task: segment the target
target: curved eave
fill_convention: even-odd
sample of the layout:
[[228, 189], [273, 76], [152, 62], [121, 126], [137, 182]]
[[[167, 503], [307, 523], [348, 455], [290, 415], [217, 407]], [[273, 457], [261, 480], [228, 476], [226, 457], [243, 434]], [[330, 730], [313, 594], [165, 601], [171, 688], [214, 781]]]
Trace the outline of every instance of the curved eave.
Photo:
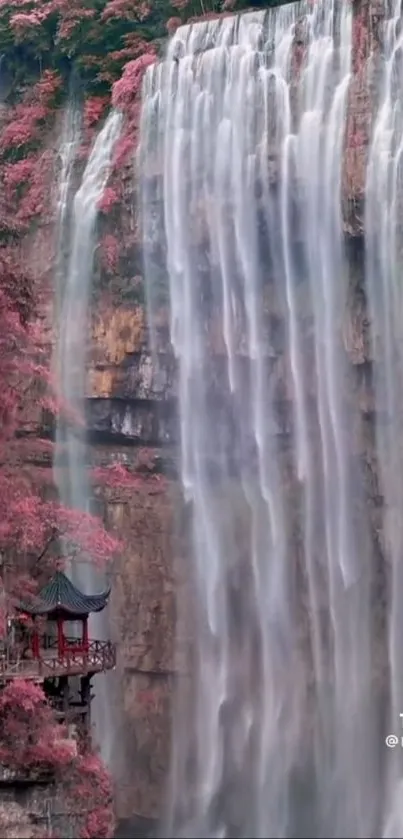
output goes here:
[[76, 605], [63, 601], [52, 600], [46, 601], [40, 600], [35, 603], [29, 604], [21, 604], [17, 607], [17, 611], [28, 614], [32, 616], [50, 615], [65, 615], [73, 618], [84, 617], [92, 613], [99, 613], [106, 607], [110, 594], [111, 590], [110, 587], [107, 591], [95, 596], [90, 596], [82, 595], [80, 602]]

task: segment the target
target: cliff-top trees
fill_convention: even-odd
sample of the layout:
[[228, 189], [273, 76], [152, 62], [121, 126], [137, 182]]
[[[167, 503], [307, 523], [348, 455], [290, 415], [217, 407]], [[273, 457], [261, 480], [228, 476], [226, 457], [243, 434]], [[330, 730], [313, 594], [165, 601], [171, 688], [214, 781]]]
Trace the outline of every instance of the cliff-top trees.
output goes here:
[[47, 68], [64, 74], [65, 69], [75, 67], [85, 85], [99, 92], [107, 92], [115, 81], [119, 78], [126, 63], [139, 57], [138, 42], [153, 42], [158, 46], [166, 37], [173, 19], [182, 22], [192, 18], [215, 14], [251, 5], [245, 0], [0, 0], [0, 39], [2, 46], [3, 66], [18, 83], [31, 80]]

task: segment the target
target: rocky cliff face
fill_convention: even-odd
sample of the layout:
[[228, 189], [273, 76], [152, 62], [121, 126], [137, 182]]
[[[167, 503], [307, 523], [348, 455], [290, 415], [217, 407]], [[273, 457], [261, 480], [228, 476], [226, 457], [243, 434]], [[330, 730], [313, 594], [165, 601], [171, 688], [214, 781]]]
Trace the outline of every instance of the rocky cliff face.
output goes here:
[[15, 787], [10, 779], [6, 781], [2, 778], [0, 794], [0, 820], [3, 836], [7, 839], [37, 839], [41, 837], [54, 835], [61, 836], [77, 835], [82, 829], [84, 820], [78, 808], [76, 814], [72, 814], [70, 805], [63, 794], [61, 786], [47, 782], [31, 783], [19, 783]]
[[[364, 464], [365, 493], [371, 506], [372, 540], [375, 552], [379, 551], [379, 495], [375, 465], [372, 416], [373, 405], [367, 311], [364, 288], [364, 259], [363, 226], [366, 169], [369, 140], [376, 103], [375, 95], [383, 6], [377, 2], [353, 0], [353, 71], [349, 88], [342, 175], [342, 204], [350, 283], [343, 330], [346, 352], [350, 362], [349, 374], [354, 380], [354, 426], [351, 441], [351, 456]], [[152, 446], [155, 467], [175, 475], [175, 446], [177, 439], [175, 416], [175, 371], [168, 343], [165, 310], [161, 305], [160, 326], [157, 330], [159, 349], [157, 370], [153, 369], [148, 355], [146, 334], [138, 332], [136, 350], [130, 342], [128, 325], [123, 334], [129, 343], [121, 356], [115, 342], [123, 348], [119, 306], [116, 320], [111, 312], [104, 317], [97, 344], [108, 348], [101, 359], [101, 349], [91, 372], [92, 395], [97, 399], [89, 409], [94, 436], [106, 434], [122, 443]], [[149, 671], [158, 670], [159, 677], [149, 675], [147, 689], [157, 706], [150, 721], [145, 749], [155, 756], [164, 741], [164, 755], [159, 766], [149, 764], [143, 774], [138, 765], [133, 777], [135, 785], [144, 782], [144, 796], [137, 812], [155, 815], [158, 811], [165, 761], [168, 753], [169, 699], [172, 680], [171, 670], [175, 670], [172, 645], [174, 610], [172, 569], [179, 552], [172, 538], [172, 506], [169, 524], [166, 516], [173, 485], [157, 504], [152, 502], [154, 522], [143, 545], [150, 557], [164, 544], [161, 565], [142, 563], [133, 558], [126, 564], [129, 585], [134, 583], [134, 601], [139, 590], [144, 591], [141, 613], [148, 622], [155, 607], [159, 616], [150, 635], [149, 653], [144, 655]], [[269, 294], [265, 302], [266, 317], [277, 323], [278, 344], [270, 350], [276, 358], [279, 429], [285, 440], [291, 442], [290, 405], [290, 385], [281, 337], [285, 322]], [[222, 337], [211, 322], [211, 347], [216, 363], [212, 374], [219, 390]], [[298, 508], [298, 487], [292, 486], [285, 442], [284, 475], [290, 479], [288, 507], [292, 521]], [[303, 27], [297, 27], [294, 46], [294, 72], [297, 79], [304, 48]], [[142, 674], [133, 674], [133, 727], [138, 732], [142, 725], [135, 691], [141, 684]], [[135, 646], [145, 650], [148, 643], [140, 621], [134, 628]], [[272, 180], [278, 179], [275, 150], [273, 150]], [[164, 665], [160, 664], [162, 633], [165, 647]], [[127, 662], [129, 651], [125, 645], [121, 652]], [[127, 609], [117, 606], [121, 616], [128, 615]], [[133, 327], [134, 319], [127, 308], [127, 316]], [[294, 521], [292, 531], [298, 533], [298, 521]], [[160, 254], [161, 274], [165, 268], [163, 258]], [[162, 210], [156, 205], [156, 220]], [[166, 704], [161, 703], [161, 693], [166, 697]], [[139, 506], [144, 507], [144, 495]], [[378, 677], [382, 668], [379, 660]], [[157, 727], [155, 713], [160, 721]], [[162, 530], [165, 535], [160, 543]]]
[[[174, 654], [175, 600], [184, 574], [184, 534], [177, 474], [177, 441], [175, 366], [169, 345], [166, 310], [161, 304], [157, 369], [153, 364], [149, 348], [142, 282], [141, 234], [136, 201], [136, 186], [129, 154], [113, 173], [110, 197], [101, 209], [88, 370], [88, 425], [93, 466], [103, 468], [113, 463], [123, 463], [136, 480], [133, 486], [94, 487], [94, 496], [107, 524], [124, 537], [127, 547], [114, 568], [114, 584], [111, 609], [114, 636], [118, 642], [119, 658], [117, 679], [120, 689], [116, 714], [120, 722], [117, 749], [119, 753], [118, 812], [125, 819], [135, 814], [153, 818], [159, 814], [168, 759], [172, 687], [176, 678], [185, 676], [184, 659]], [[365, 460], [369, 495], [373, 500], [373, 543], [378, 541], [377, 490], [372, 439], [371, 362], [367, 339], [367, 319], [363, 280], [363, 211], [368, 143], [374, 109], [374, 89], [382, 8], [377, 0], [352, 0], [354, 12], [353, 35], [353, 75], [350, 83], [342, 177], [344, 226], [349, 256], [350, 294], [344, 325], [345, 345], [356, 386], [356, 428], [353, 437], [354, 455]], [[54, 247], [55, 237], [53, 225], [54, 178], [47, 178], [39, 207], [23, 205], [24, 193], [15, 186], [16, 166], [30, 158], [24, 145], [20, 147], [20, 161], [3, 161], [1, 172], [6, 214], [18, 220], [17, 240], [8, 232], [11, 252], [22, 256], [30, 271], [43, 335], [50, 353], [55, 339], [53, 307]], [[41, 174], [56, 162], [60, 132], [59, 119], [38, 135], [37, 156], [27, 177], [33, 191]], [[279, 344], [273, 351], [277, 355], [279, 407], [289, 400], [286, 369], [281, 352], [281, 316], [267, 300], [267, 316], [278, 320]], [[87, 146], [102, 119], [109, 93], [87, 98]], [[304, 48], [303, 27], [296, 28], [294, 51], [294, 72], [297, 79]], [[2, 114], [4, 135], [16, 119], [15, 106], [6, 102]], [[30, 417], [30, 431], [40, 436], [47, 432], [43, 415]], [[289, 432], [286, 409], [278, 412], [285, 436]], [[48, 483], [50, 463], [45, 461], [38, 469]], [[212, 326], [212, 346], [219, 354], [220, 338]], [[49, 107], [57, 114], [64, 104], [56, 99]], [[273, 179], [279, 178], [273, 149]], [[79, 57], [85, 58], [82, 44], [77, 47]], [[160, 254], [161, 278], [166, 267]]]

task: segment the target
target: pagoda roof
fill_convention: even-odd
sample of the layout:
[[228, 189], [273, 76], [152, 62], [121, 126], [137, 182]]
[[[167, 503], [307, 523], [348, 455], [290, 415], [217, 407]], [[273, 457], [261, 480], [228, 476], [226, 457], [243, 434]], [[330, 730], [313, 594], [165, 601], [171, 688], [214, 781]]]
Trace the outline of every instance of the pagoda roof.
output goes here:
[[21, 604], [18, 610], [33, 615], [43, 615], [58, 612], [63, 612], [75, 616], [80, 616], [102, 611], [107, 604], [111, 589], [110, 587], [102, 593], [94, 595], [87, 595], [82, 593], [68, 578], [63, 572], [57, 571], [48, 583], [43, 587], [30, 604]]

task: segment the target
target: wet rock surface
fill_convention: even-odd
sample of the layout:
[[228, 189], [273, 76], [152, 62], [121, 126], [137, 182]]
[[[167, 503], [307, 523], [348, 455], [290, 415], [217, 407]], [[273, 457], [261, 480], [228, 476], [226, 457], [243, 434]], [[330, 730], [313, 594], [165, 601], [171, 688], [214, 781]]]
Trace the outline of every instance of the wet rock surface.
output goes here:
[[115, 834], [114, 839], [151, 839], [157, 835], [157, 830], [158, 824], [156, 820], [147, 819], [140, 817], [120, 821], [117, 827]]
[[[116, 364], [110, 364], [110, 376], [103, 381], [102, 390], [87, 400], [93, 464], [102, 465], [121, 462], [144, 481], [144, 485], [129, 493], [115, 488], [105, 495], [105, 518], [127, 540], [128, 548], [115, 568], [111, 611], [114, 636], [119, 642], [119, 678], [122, 690], [121, 721], [119, 740], [124, 750], [125, 773], [118, 792], [118, 812], [129, 818], [133, 812], [152, 819], [159, 815], [168, 766], [172, 692], [176, 673], [186, 670], [186, 649], [189, 643], [188, 624], [184, 631], [184, 658], [175, 655], [176, 600], [181, 579], [190, 578], [182, 558], [187, 555], [179, 536], [186, 532], [185, 520], [179, 514], [182, 504], [177, 478], [179, 465], [175, 365], [165, 339], [166, 318], [161, 315], [161, 343], [165, 351], [158, 357], [159, 371], [154, 371], [152, 356], [146, 353], [141, 342], [116, 356]], [[368, 315], [363, 285], [364, 251], [357, 238], [352, 245], [347, 243], [345, 319], [340, 325], [340, 338], [345, 350], [350, 383], [346, 390], [352, 400], [348, 432], [352, 462], [359, 462], [366, 497], [371, 507], [372, 538], [377, 551], [379, 524], [379, 498], [374, 450], [372, 361], [368, 337]], [[279, 425], [272, 430], [283, 450], [283, 486], [287, 488], [290, 552], [297, 557], [300, 507], [298, 483], [292, 467], [292, 397], [286, 343], [282, 337], [284, 326], [282, 308], [268, 286], [264, 299], [268, 327], [267, 374], [276, 387]], [[222, 340], [212, 321], [209, 326], [211, 333], [211, 377], [212, 411], [224, 410], [227, 401], [225, 359]], [[239, 520], [243, 521], [246, 513], [237, 488], [237, 469], [234, 463], [233, 482], [215, 489], [224, 513], [227, 504], [240, 503]], [[304, 286], [302, 282], [300, 293], [300, 310], [305, 322], [306, 360], [308, 371], [312, 339], [308, 303], [304, 302]], [[156, 495], [146, 480], [154, 474], [170, 475], [170, 481]], [[239, 330], [239, 362], [244, 383], [249, 379], [250, 363], [242, 348], [242, 334]], [[136, 377], [131, 400], [119, 391], [119, 382], [128, 380], [131, 374]], [[313, 439], [317, 433], [317, 419], [315, 415], [315, 381], [310, 381], [312, 408], [311, 426]], [[103, 358], [98, 345], [96, 359], [90, 371], [93, 387]], [[113, 347], [113, 321], [110, 317], [112, 333], [104, 332], [104, 346]], [[256, 470], [255, 455], [251, 447], [248, 455], [251, 476]], [[214, 444], [212, 440], [211, 457], [211, 479], [214, 487]], [[137, 822], [139, 830], [149, 830], [149, 823]], [[236, 451], [233, 436], [229, 441], [229, 450]], [[247, 531], [247, 524], [240, 535], [240, 546]], [[189, 600], [188, 587], [183, 597]], [[133, 372], [128, 374], [132, 362]]]
[[[117, 814], [126, 819], [115, 836], [151, 836], [155, 823], [149, 820], [159, 815], [168, 762], [171, 718], [171, 698], [176, 672], [187, 667], [174, 652], [174, 635], [177, 618], [176, 599], [189, 576], [189, 555], [181, 541], [191, 515], [182, 504], [177, 477], [179, 470], [176, 366], [169, 340], [169, 313], [167, 305], [166, 253], [158, 240], [163, 208], [158, 196], [161, 175], [157, 161], [150, 175], [155, 189], [154, 231], [146, 254], [153, 262], [160, 305], [159, 314], [154, 323], [158, 357], [151, 356], [145, 306], [134, 299], [143, 282], [141, 275], [142, 256], [138, 233], [115, 277], [101, 276], [94, 296], [92, 328], [88, 343], [87, 415], [92, 464], [103, 467], [122, 462], [143, 484], [134, 491], [116, 488], [96, 494], [107, 521], [125, 538], [128, 546], [114, 569], [115, 581], [111, 606], [112, 633], [119, 644], [117, 679], [121, 687], [119, 705], [120, 730], [117, 747], [124, 757]], [[345, 316], [340, 331], [353, 384], [350, 454], [359, 461], [371, 515], [374, 550], [382, 554], [379, 492], [374, 449], [374, 403], [367, 306], [363, 286], [364, 258], [363, 233], [366, 159], [374, 106], [382, 10], [378, 0], [354, 0], [353, 76], [350, 84], [342, 177], [342, 200], [347, 258]], [[262, 197], [258, 217], [259, 241], [265, 272], [262, 297], [267, 337], [267, 372], [276, 394], [277, 414], [270, 432], [282, 446], [283, 480], [287, 487], [290, 516], [290, 541], [297, 539], [299, 487], [288, 457], [292, 446], [292, 394], [283, 301], [277, 292], [275, 270], [269, 246]], [[211, 404], [219, 423], [220, 413], [227, 411], [228, 395], [225, 389], [225, 347], [211, 295], [205, 294], [206, 321], [211, 349]], [[201, 284], [209, 274], [203, 208], [197, 208], [194, 258]], [[50, 228], [37, 232], [26, 257], [44, 262], [40, 272], [49, 280]], [[296, 27], [292, 58], [295, 100], [293, 108], [297, 107], [298, 78], [307, 45], [303, 21]], [[301, 281], [299, 307], [304, 324], [304, 355], [308, 371], [312, 365], [312, 329], [305, 285]], [[103, 231], [129, 238], [133, 185], [131, 179], [126, 189], [132, 193], [123, 217], [103, 219]], [[40, 307], [40, 323], [47, 326], [43, 337], [50, 354], [52, 346], [50, 287], [44, 283], [44, 299]], [[279, 181], [278, 149], [269, 147], [269, 179], [274, 201]], [[239, 367], [246, 383], [250, 366], [242, 323], [238, 335]], [[31, 440], [43, 430], [43, 416], [38, 405], [26, 421]], [[48, 453], [34, 454], [30, 447], [27, 457], [48, 472], [51, 465]], [[221, 488], [224, 497], [231, 500], [236, 493], [237, 463], [232, 464], [233, 486]], [[296, 224], [293, 233], [298, 263], [301, 267], [301, 233]], [[161, 475], [170, 479], [157, 493], [149, 477]], [[244, 446], [252, 474], [255, 469], [256, 451]], [[272, 236], [279, 236], [280, 215], [272, 215]], [[214, 482], [214, 440], [210, 441], [211, 476]], [[308, 376], [310, 397], [314, 401], [315, 379]], [[230, 457], [237, 448], [231, 435], [227, 446]], [[316, 416], [312, 410], [311, 434], [317, 434]], [[188, 624], [184, 630], [184, 649], [189, 639]]]

